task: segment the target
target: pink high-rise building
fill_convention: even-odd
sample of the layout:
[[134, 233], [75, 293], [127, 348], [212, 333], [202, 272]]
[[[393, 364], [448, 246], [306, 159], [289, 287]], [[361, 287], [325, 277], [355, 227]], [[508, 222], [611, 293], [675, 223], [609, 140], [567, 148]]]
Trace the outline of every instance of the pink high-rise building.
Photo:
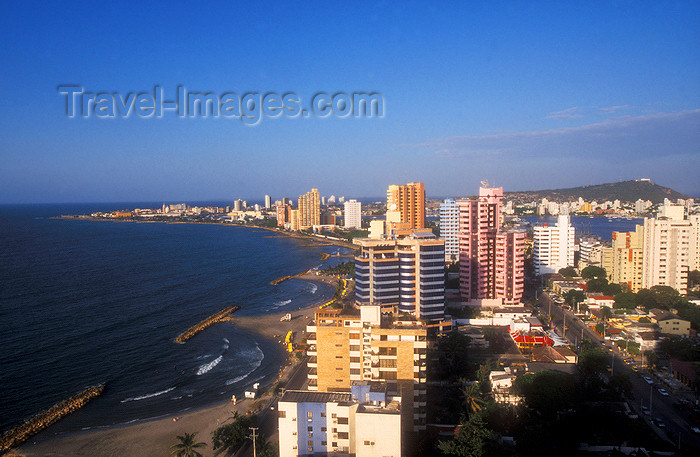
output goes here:
[[525, 234], [521, 232], [505, 232], [500, 230], [501, 224], [500, 206], [503, 195], [503, 188], [491, 188], [481, 187], [477, 198], [457, 201], [459, 209], [459, 250], [460, 272], [460, 291], [463, 300], [502, 298], [505, 304], [519, 304], [523, 293]]

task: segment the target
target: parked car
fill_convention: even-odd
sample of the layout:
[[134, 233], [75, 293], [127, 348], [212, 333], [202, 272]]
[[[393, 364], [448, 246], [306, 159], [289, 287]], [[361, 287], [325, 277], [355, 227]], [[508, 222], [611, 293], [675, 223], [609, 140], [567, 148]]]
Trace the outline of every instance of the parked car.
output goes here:
[[642, 409], [643, 414], [648, 415], [650, 414], [650, 412], [648, 408], [644, 406], [641, 406], [641, 411]]
[[666, 390], [662, 388], [658, 388], [658, 392], [662, 395], [664, 396], [668, 396], [669, 394]]
[[661, 428], [665, 428], [666, 426], [666, 424], [662, 421], [664, 420], [659, 419], [655, 419], [654, 422], [657, 427]]
[[651, 385], [652, 384], [654, 383], [652, 379], [651, 378], [647, 376], [643, 376], [643, 378], [647, 383]]

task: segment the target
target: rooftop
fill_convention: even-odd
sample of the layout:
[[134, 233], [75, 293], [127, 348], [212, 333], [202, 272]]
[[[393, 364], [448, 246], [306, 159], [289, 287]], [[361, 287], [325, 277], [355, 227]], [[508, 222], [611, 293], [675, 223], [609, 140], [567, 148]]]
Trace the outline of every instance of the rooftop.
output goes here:
[[350, 403], [352, 400], [350, 392], [325, 392], [317, 391], [295, 390], [286, 390], [280, 400], [282, 402], [305, 403]]

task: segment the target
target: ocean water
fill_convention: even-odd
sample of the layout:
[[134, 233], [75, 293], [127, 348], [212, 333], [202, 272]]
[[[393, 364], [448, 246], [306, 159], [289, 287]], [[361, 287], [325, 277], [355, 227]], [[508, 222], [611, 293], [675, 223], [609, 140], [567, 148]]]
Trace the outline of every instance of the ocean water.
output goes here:
[[[255, 382], [274, 379], [285, 356], [281, 346], [227, 323], [216, 324], [182, 345], [172, 340], [191, 325], [228, 306], [240, 305], [239, 314], [252, 316], [298, 309], [333, 296], [332, 287], [296, 279], [272, 287], [269, 282], [278, 277], [322, 266], [320, 252], [338, 252], [338, 247], [311, 248], [299, 246], [302, 242], [259, 229], [199, 224], [121, 223], [51, 219], [52, 216], [115, 209], [115, 205], [24, 205], [0, 207], [0, 432], [9, 429], [26, 418], [91, 385], [107, 382], [105, 393], [84, 408], [51, 427], [43, 436], [64, 432], [123, 423], [182, 412], [238, 396]], [[160, 204], [129, 203], [116, 208], [156, 207]], [[325, 265], [344, 260], [331, 257]]]
[[[615, 231], [619, 232], [634, 231], [637, 225], [643, 225], [645, 219], [641, 218], [631, 218], [629, 219], [621, 218], [593, 217], [575, 216], [571, 216], [571, 223], [575, 228], [577, 236], [584, 234], [596, 235], [607, 241], [612, 240], [612, 232]], [[547, 223], [553, 226], [557, 221], [557, 217], [521, 217], [521, 219], [530, 222], [533, 226], [538, 224]]]

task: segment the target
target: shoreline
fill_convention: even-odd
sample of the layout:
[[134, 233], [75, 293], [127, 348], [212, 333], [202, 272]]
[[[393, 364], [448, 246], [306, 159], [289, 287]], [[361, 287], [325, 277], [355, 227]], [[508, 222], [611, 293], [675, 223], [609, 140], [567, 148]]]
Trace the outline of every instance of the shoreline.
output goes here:
[[[208, 446], [201, 451], [204, 456], [214, 455], [210, 441], [213, 430], [224, 423], [235, 411], [243, 415], [254, 414], [273, 397], [270, 392], [277, 382], [285, 381], [300, 361], [288, 356], [286, 362], [281, 365], [276, 376], [260, 389], [263, 394], [255, 400], [247, 399], [238, 400], [235, 406], [229, 401], [193, 409], [181, 414], [175, 422], [172, 414], [146, 419], [133, 423], [118, 424], [92, 429], [71, 432], [42, 439], [42, 434], [46, 433], [50, 428], [11, 451], [10, 455], [20, 455], [28, 457], [51, 456], [83, 456], [88, 457], [134, 455], [169, 455], [171, 445], [175, 443], [176, 436], [197, 431], [199, 441], [207, 442]], [[288, 331], [301, 334], [317, 309], [327, 301], [323, 300], [292, 312], [284, 312], [254, 316], [234, 316], [229, 322], [238, 327], [250, 331], [278, 345]], [[334, 278], [306, 274], [299, 278], [332, 285]], [[292, 315], [291, 321], [280, 321], [280, 318], [288, 313]]]
[[253, 225], [228, 223], [211, 221], [176, 221], [136, 219], [122, 219], [114, 218], [114, 219], [94, 217], [85, 215], [61, 215], [51, 217], [51, 219], [66, 220], [107, 222], [126, 223], [150, 223], [175, 224], [191, 224], [214, 225], [266, 230], [286, 237], [311, 241], [317, 243], [319, 248], [326, 245], [341, 247], [356, 250], [357, 248], [353, 243], [342, 240], [327, 238], [321, 238], [314, 236], [289, 231], [281, 230], [277, 228], [257, 226]]

